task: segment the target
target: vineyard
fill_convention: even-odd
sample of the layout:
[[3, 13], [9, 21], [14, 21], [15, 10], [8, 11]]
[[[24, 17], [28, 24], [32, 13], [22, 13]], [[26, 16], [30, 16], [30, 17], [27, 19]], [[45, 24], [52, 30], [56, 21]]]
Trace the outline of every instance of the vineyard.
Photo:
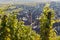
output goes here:
[[[49, 5], [48, 4], [44, 6], [43, 11], [40, 17], [38, 18], [39, 22], [39, 27], [40, 29], [38, 34], [35, 30], [34, 31], [32, 25], [25, 25], [23, 20], [22, 19], [18, 19], [18, 15], [20, 15], [19, 12], [20, 12], [24, 9], [20, 8], [16, 9], [14, 9], [15, 7], [14, 7], [15, 6], [11, 7], [11, 5], [4, 5], [0, 7], [0, 40], [60, 40], [60, 36], [57, 36], [56, 31], [53, 27], [53, 24], [56, 22], [60, 22], [60, 20], [55, 19], [57, 20], [53, 19], [55, 18], [55, 11], [53, 9], [49, 8]], [[11, 11], [8, 11], [9, 9], [10, 8]], [[14, 10], [11, 10], [13, 8]], [[33, 21], [31, 20], [30, 20], [31, 22]]]

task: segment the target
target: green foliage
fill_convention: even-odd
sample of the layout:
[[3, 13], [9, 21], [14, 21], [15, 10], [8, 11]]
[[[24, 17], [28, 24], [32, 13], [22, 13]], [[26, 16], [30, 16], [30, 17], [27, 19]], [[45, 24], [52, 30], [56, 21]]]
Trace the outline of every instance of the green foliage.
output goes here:
[[[18, 37], [20, 37], [19, 40], [40, 40], [40, 36], [38, 34], [36, 34], [36, 32], [33, 31], [32, 28], [30, 28], [29, 26], [25, 26], [25, 25], [24, 26], [22, 22], [19, 22], [19, 24], [20, 26], [19, 26], [19, 29], [18, 32], [19, 34], [17, 34]], [[20, 35], [19, 34], [20, 34]]]
[[[8, 14], [7, 12], [7, 14], [3, 11], [1, 12], [0, 13], [0, 40], [40, 40], [40, 36], [33, 30], [32, 29], [31, 27], [27, 26], [25, 26], [23, 21], [18, 21], [17, 17], [17, 13], [15, 12], [10, 13]], [[2, 14], [2, 12], [3, 12], [3, 13]]]
[[60, 40], [60, 36], [57, 36], [57, 40]]
[[51, 22], [54, 18], [54, 10], [50, 9], [48, 5], [46, 5], [43, 10], [43, 13], [41, 17], [40, 18], [40, 33], [42, 40], [56, 40], [56, 34], [53, 28], [52, 27], [53, 23]]

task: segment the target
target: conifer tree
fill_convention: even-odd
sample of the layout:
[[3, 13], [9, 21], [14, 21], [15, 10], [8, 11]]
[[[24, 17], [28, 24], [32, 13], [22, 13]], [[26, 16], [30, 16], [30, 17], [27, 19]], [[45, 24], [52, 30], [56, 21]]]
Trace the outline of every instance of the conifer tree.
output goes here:
[[52, 21], [54, 18], [54, 10], [53, 10], [49, 8], [49, 4], [44, 7], [42, 16], [40, 18], [40, 31], [41, 39], [44, 40], [56, 40], [56, 34], [53, 28], [53, 24]]

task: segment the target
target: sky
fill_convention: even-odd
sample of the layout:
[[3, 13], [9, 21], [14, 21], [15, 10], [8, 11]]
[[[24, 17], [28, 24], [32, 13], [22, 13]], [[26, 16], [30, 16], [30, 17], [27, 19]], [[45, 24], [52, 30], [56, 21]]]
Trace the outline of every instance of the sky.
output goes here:
[[45, 2], [56, 1], [60, 1], [60, 0], [0, 0], [0, 3], [20, 3], [31, 2]]

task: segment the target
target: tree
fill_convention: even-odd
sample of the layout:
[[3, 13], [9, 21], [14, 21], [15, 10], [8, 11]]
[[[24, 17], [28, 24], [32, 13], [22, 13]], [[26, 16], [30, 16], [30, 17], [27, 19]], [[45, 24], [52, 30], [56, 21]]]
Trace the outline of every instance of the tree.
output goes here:
[[41, 17], [40, 18], [40, 33], [42, 40], [56, 40], [56, 34], [53, 28], [53, 24], [52, 21], [54, 18], [54, 12], [55, 14], [54, 10], [50, 9], [49, 6], [50, 5], [46, 5], [43, 10], [43, 13]]
[[24, 22], [22, 21], [18, 21], [17, 16], [17, 12], [13, 12], [9, 13], [6, 14], [4, 11], [0, 11], [0, 40], [40, 40], [40, 38], [39, 34], [38, 34], [33, 30], [31, 30], [33, 29], [29, 26], [24, 25]]
[[32, 31], [32, 28], [28, 26], [25, 26], [23, 22], [21, 21], [17, 24], [19, 25], [19, 29], [17, 35], [19, 39], [20, 40], [40, 40], [40, 36], [37, 34], [36, 33], [33, 29]]

